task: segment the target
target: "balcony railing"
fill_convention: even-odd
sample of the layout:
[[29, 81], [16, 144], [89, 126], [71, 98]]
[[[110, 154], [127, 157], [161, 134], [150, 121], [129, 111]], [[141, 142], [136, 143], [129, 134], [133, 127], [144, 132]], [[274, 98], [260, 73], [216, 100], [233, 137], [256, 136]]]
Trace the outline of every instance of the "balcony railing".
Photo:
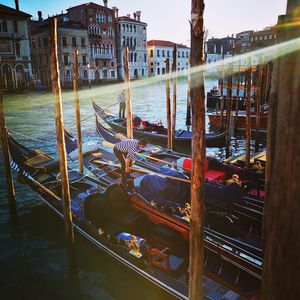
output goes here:
[[0, 38], [15, 39], [26, 39], [26, 36], [20, 33], [3, 32], [2, 32], [0, 32]]
[[113, 57], [113, 55], [111, 54], [104, 54], [100, 53], [102, 54], [92, 54], [92, 58], [99, 59], [112, 59]]
[[30, 56], [9, 55], [1, 55], [0, 57], [0, 61], [31, 61]]

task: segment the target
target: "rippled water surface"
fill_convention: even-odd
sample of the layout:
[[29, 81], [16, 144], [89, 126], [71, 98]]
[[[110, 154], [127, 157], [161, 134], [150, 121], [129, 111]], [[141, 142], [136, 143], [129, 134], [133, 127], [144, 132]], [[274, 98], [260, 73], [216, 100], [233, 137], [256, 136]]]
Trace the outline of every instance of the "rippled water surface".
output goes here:
[[[46, 206], [42, 205], [36, 194], [23, 185], [15, 182], [17, 207], [19, 219], [19, 225], [16, 229], [10, 224], [5, 191], [2, 156], [0, 151], [0, 196], [0, 283], [1, 299], [150, 299], [169, 299], [167, 295], [149, 285], [110, 260], [82, 238], [77, 237], [76, 244], [79, 269], [79, 285], [77, 289], [70, 285], [67, 274], [67, 263], [63, 223]], [[53, 101], [52, 94], [45, 92], [32, 92], [30, 93], [4, 96], [5, 113], [7, 126], [18, 140], [31, 148], [40, 149], [55, 157], [56, 153], [56, 144]], [[132, 101], [133, 113], [138, 115], [145, 119], [158, 120], [165, 122], [165, 83], [157, 83], [132, 90]], [[93, 98], [100, 106], [107, 107], [117, 102], [117, 85], [111, 85], [105, 88], [94, 88], [80, 91], [81, 119], [92, 116], [82, 123], [83, 140], [99, 139], [95, 132], [95, 126], [91, 102]], [[178, 111], [177, 128], [185, 128], [185, 120], [187, 85], [185, 80], [178, 81]], [[63, 107], [65, 126], [70, 128], [75, 122], [73, 92], [63, 92]], [[232, 140], [233, 155], [244, 151], [245, 144], [242, 138]], [[220, 158], [224, 158], [224, 149], [213, 149], [207, 149], [207, 152]], [[212, 81], [206, 81], [206, 89], [209, 89], [216, 83]], [[118, 113], [118, 105], [110, 107], [111, 112]], [[32, 137], [31, 141], [26, 136]]]

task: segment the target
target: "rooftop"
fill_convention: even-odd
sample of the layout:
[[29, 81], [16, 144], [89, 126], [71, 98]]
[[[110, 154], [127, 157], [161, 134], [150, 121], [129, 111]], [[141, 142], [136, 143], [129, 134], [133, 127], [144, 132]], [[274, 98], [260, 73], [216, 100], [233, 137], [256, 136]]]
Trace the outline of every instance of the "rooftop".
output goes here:
[[151, 40], [147, 42], [147, 46], [157, 46], [170, 47], [174, 47], [175, 44], [176, 44], [178, 48], [185, 48], [189, 49], [187, 48], [190, 48], [185, 45], [181, 44], [177, 44], [175, 43], [170, 41], [160, 40]]
[[145, 24], [146, 26], [146, 23], [142, 22], [132, 18], [126, 16], [122, 16], [117, 18], [116, 19], [117, 22], [122, 21], [132, 22], [136, 23]]
[[92, 5], [93, 6], [101, 7], [103, 9], [113, 10], [111, 8], [107, 7], [104, 6], [93, 2], [87, 2], [82, 4], [74, 6], [68, 8], [67, 11], [77, 8], [83, 7], [87, 7]]
[[31, 15], [26, 13], [19, 10], [17, 10], [13, 8], [0, 4], [0, 15], [7, 15], [21, 17], [26, 19], [31, 17]]

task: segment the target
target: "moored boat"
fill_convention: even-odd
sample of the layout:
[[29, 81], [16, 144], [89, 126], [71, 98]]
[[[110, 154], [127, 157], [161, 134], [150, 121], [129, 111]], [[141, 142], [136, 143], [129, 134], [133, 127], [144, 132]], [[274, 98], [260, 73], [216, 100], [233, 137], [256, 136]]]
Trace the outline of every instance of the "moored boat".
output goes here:
[[[118, 184], [105, 185], [100, 181], [72, 170], [68, 170], [69, 174], [73, 220], [73, 225], [75, 229], [97, 247], [117, 262], [123, 264], [130, 270], [176, 297], [182, 299], [187, 299], [188, 287], [188, 241], [177, 231], [160, 223], [156, 223], [145, 217], [145, 213], [135, 208], [138, 198], [134, 203], [122, 185]], [[204, 261], [205, 275], [249, 298], [258, 296], [260, 286], [262, 259], [261, 250], [207, 228], [204, 235]], [[27, 148], [9, 136], [9, 145], [13, 168], [19, 171], [19, 177], [25, 183], [31, 187], [50, 208], [62, 218], [61, 184], [59, 176], [59, 165], [57, 161], [41, 151]], [[157, 208], [153, 207], [153, 212], [160, 212]], [[156, 218], [161, 217], [158, 213]]]
[[[133, 134], [135, 138], [145, 138], [155, 144], [159, 144], [166, 145], [167, 141], [167, 129], [161, 125], [156, 124], [152, 124], [146, 121], [142, 121], [140, 118], [140, 122], [133, 127]], [[125, 134], [127, 129], [126, 128], [126, 122], [124, 119], [120, 119], [116, 116], [106, 113], [104, 109], [99, 106], [93, 101], [93, 107], [96, 115], [109, 125], [114, 131]], [[221, 147], [225, 146], [226, 132], [220, 133], [206, 133], [205, 135], [206, 147]], [[191, 147], [191, 142], [192, 132], [187, 130], [176, 130], [173, 141], [175, 146], [180, 146]], [[139, 125], [141, 121], [145, 125]]]

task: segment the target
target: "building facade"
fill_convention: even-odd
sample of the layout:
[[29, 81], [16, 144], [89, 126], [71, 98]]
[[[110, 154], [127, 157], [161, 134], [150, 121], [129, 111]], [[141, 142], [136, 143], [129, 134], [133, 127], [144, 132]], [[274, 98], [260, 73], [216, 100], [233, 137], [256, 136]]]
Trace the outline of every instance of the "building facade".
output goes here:
[[116, 15], [117, 48], [117, 70], [119, 79], [124, 79], [124, 50], [127, 46], [129, 50], [129, 63], [130, 77], [133, 78], [145, 77], [148, 76], [148, 67], [147, 44], [147, 24], [140, 21], [141, 13], [142, 12], [138, 11], [133, 13], [133, 18], [130, 17], [130, 15], [118, 17], [118, 12], [117, 8], [114, 8]]
[[243, 53], [249, 51], [251, 47], [250, 40], [250, 35], [254, 33], [254, 31], [252, 30], [248, 31], [244, 31], [237, 34], [236, 35], [236, 46], [237, 44], [239, 48], [241, 53]]
[[276, 27], [274, 26], [272, 27], [268, 27], [263, 30], [259, 31], [256, 31], [250, 34], [250, 46], [251, 50], [254, 50], [270, 46], [275, 45], [277, 42], [277, 36]]
[[28, 87], [31, 81], [32, 75], [32, 69], [30, 53], [29, 38], [29, 26], [28, 26], [31, 15], [23, 12], [18, 9], [11, 8], [4, 5], [0, 5], [0, 88], [13, 89]]
[[111, 79], [113, 80], [117, 78], [116, 69], [116, 50], [115, 27], [115, 19], [114, 10], [107, 7], [107, 0], [104, 0], [104, 6], [91, 2], [69, 8], [66, 14], [61, 18], [74, 22], [79, 22], [83, 27], [87, 29], [88, 34], [89, 52], [89, 72], [90, 80], [97, 81]]
[[[72, 86], [72, 82], [74, 77], [74, 65], [73, 52], [76, 48], [78, 51], [79, 75], [79, 83], [88, 83], [91, 79], [90, 74], [88, 52], [89, 47], [87, 30], [77, 23], [67, 22], [58, 22], [57, 30], [58, 44], [58, 57], [59, 63], [61, 84], [64, 87]], [[36, 84], [41, 84], [47, 86], [51, 86], [50, 58], [49, 45], [49, 27], [48, 20], [42, 21], [37, 22], [32, 21], [31, 32], [31, 46], [33, 69], [34, 79]]]
[[[166, 74], [166, 59], [169, 58], [170, 62], [170, 69], [172, 68], [173, 60], [173, 54], [175, 43], [170, 41], [156, 40], [147, 41], [148, 59], [149, 76], [162, 75]], [[184, 45], [180, 44], [176, 44], [177, 46], [177, 71], [186, 71], [189, 67], [189, 60], [190, 48]]]

